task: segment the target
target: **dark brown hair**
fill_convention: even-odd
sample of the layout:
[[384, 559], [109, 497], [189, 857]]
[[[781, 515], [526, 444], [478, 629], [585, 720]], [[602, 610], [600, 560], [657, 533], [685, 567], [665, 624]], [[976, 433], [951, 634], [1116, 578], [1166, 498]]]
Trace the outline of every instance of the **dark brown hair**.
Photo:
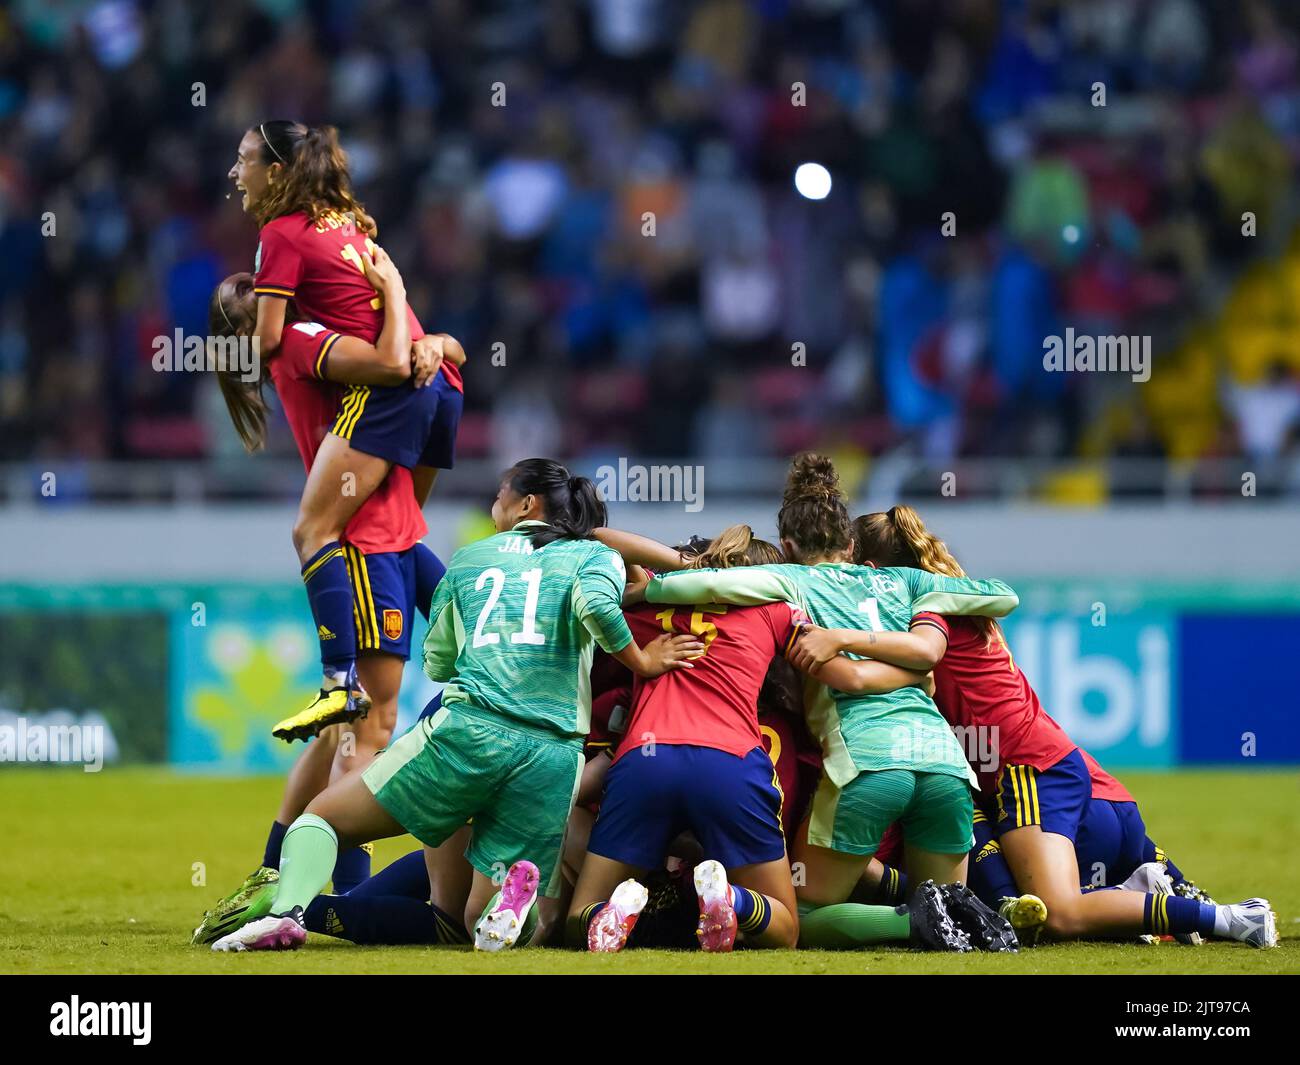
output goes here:
[[281, 174], [251, 209], [260, 227], [275, 218], [301, 211], [318, 224], [326, 214], [336, 213], [350, 220], [359, 232], [371, 237], [377, 236], [376, 224], [353, 194], [347, 157], [339, 143], [337, 129], [332, 126], [309, 127], [301, 123], [279, 120], [261, 123], [250, 131], [258, 134], [262, 142], [261, 161], [268, 166], [278, 163], [284, 168]]
[[[268, 408], [263, 393], [265, 362], [259, 362], [259, 378], [254, 382], [243, 381], [239, 368], [233, 365], [218, 365], [215, 371], [220, 389], [235, 428], [246, 450], [253, 453], [265, 445]], [[214, 337], [251, 336], [256, 323], [256, 312], [249, 313], [248, 307], [257, 305], [248, 299], [255, 282], [249, 273], [238, 273], [227, 278], [215, 288], [209, 303], [209, 334]], [[223, 300], [223, 291], [228, 293]]]
[[782, 506], [778, 515], [778, 530], [781, 537], [790, 541], [796, 548], [797, 556], [793, 561], [841, 554], [849, 548], [852, 536], [846, 503], [840, 490], [838, 474], [831, 460], [826, 456], [810, 452], [801, 454], [795, 458], [788, 473]]

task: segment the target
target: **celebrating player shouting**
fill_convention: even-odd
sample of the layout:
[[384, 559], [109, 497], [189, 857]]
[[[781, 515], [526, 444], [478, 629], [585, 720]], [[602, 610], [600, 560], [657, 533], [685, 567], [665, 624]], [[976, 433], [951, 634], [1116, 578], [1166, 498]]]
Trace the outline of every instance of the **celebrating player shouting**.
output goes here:
[[[436, 372], [427, 389], [374, 387], [395, 382], [363, 379], [350, 382], [328, 435], [320, 445], [292, 533], [320, 641], [324, 678], [320, 692], [303, 712], [278, 724], [274, 732], [283, 739], [307, 738], [326, 725], [364, 715], [370, 701], [355, 679], [356, 652], [379, 639], [376, 628], [353, 627], [350, 610], [352, 575], [340, 541], [347, 522], [394, 465], [413, 469], [416, 498], [422, 506], [440, 468], [450, 468], [463, 397], [459, 369], [442, 353], [460, 348], [450, 338], [436, 337], [427, 343], [429, 363], [423, 370]], [[229, 176], [243, 195], [243, 206], [261, 225], [255, 268], [256, 319], [252, 330], [262, 358], [273, 357], [285, 333], [292, 299], [299, 319], [375, 345], [384, 327], [385, 297], [367, 279], [367, 261], [378, 255], [375, 224], [353, 193], [347, 162], [334, 129], [280, 120], [260, 123], [245, 133]], [[246, 427], [255, 429], [261, 398], [232, 378], [222, 377], [223, 391], [247, 445]], [[425, 337], [414, 314], [405, 305], [400, 309], [413, 341]], [[317, 377], [323, 377], [333, 347], [327, 336], [318, 354]], [[428, 568], [431, 560], [418, 548], [416, 564]], [[352, 491], [339, 490], [346, 478]]]

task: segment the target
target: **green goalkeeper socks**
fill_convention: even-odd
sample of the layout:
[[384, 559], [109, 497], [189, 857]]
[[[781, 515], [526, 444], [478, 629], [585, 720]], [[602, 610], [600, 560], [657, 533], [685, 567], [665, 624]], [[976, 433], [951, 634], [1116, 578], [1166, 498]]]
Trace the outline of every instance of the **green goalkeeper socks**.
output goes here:
[[888, 906], [843, 903], [816, 908], [804, 903], [799, 903], [800, 925], [799, 948], [849, 949], [882, 942], [907, 941], [910, 937], [910, 915]]
[[283, 914], [297, 905], [306, 910], [308, 905], [321, 891], [329, 881], [336, 862], [338, 847], [337, 835], [328, 822], [314, 814], [304, 813], [293, 822], [284, 838], [281, 851], [279, 888], [272, 906], [272, 913]]

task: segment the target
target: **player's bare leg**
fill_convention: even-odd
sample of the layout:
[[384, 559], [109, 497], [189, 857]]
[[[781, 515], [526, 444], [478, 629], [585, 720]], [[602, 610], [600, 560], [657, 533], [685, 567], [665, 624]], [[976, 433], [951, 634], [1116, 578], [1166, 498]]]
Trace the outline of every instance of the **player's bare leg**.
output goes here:
[[1258, 898], [1231, 905], [1216, 905], [1169, 895], [1120, 890], [1080, 891], [1076, 856], [1072, 842], [1059, 834], [1043, 832], [1039, 826], [1027, 826], [1010, 831], [1000, 838], [1002, 850], [1019, 888], [1040, 897], [1048, 908], [1046, 931], [1054, 939], [1117, 937], [1197, 931], [1201, 934], [1241, 941], [1256, 947], [1278, 946], [1276, 919], [1267, 900]]
[[358, 660], [358, 677], [371, 699], [371, 710], [365, 718], [338, 728], [338, 740], [330, 774], [330, 783], [335, 782], [347, 773], [367, 766], [376, 754], [389, 743], [397, 721], [398, 699], [405, 663], [399, 656], [384, 653], [362, 655]]
[[746, 933], [743, 938], [746, 946], [776, 948], [794, 948], [797, 944], [799, 928], [797, 899], [788, 857], [779, 860], [740, 867], [727, 872], [731, 883], [762, 895], [770, 908], [771, 916], [766, 928], [756, 934]]
[[[647, 899], [629, 889], [614, 907], [613, 895], [622, 884], [644, 877], [646, 871], [642, 868], [588, 852], [583, 862], [570, 906], [566, 926], [565, 943], [570, 947], [595, 949], [589, 936], [590, 926], [605, 917], [603, 924], [610, 927], [598, 930], [596, 936], [602, 950], [621, 948]], [[611, 912], [606, 915], [603, 910], [592, 917], [592, 908], [602, 904]]]
[[904, 843], [904, 860], [909, 884], [917, 885], [927, 880], [931, 880], [940, 885], [965, 882], [969, 851], [958, 854], [948, 854], [930, 851]]
[[469, 826], [464, 826], [437, 847], [423, 846], [430, 887], [430, 902], [441, 910], [450, 914], [464, 913], [473, 884], [473, 868], [463, 855], [470, 841], [471, 830]]
[[331, 433], [326, 433], [307, 478], [293, 530], [293, 542], [301, 563], [305, 563], [325, 545], [340, 538], [349, 521], [384, 480], [393, 465], [390, 461], [355, 450], [349, 442]]
[[341, 726], [329, 726], [308, 744], [289, 772], [276, 819], [279, 823], [287, 826], [302, 813], [313, 798], [324, 790], [331, 781], [331, 769], [336, 756]]

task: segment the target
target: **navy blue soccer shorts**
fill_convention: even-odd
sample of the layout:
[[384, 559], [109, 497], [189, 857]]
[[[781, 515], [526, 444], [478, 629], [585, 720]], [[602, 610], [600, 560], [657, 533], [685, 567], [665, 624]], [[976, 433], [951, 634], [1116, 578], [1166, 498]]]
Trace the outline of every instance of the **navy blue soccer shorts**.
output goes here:
[[1005, 764], [999, 772], [996, 782], [996, 811], [994, 826], [998, 836], [1019, 828], [1037, 824], [1043, 831], [1062, 835], [1073, 841], [1091, 798], [1092, 786], [1089, 771], [1079, 751], [1075, 749], [1048, 769], [1039, 771], [1032, 766]]
[[343, 549], [352, 588], [358, 653], [380, 652], [395, 655], [405, 660], [410, 657], [411, 631], [416, 611], [416, 572], [415, 547], [399, 552], [364, 554], [352, 545], [344, 544]]
[[440, 372], [428, 386], [416, 389], [409, 384], [390, 387], [352, 385], [346, 390], [331, 432], [348, 441], [356, 450], [385, 459], [404, 467], [426, 466], [447, 469], [454, 467], [456, 437], [463, 406], [463, 394], [449, 383]]
[[589, 852], [647, 870], [660, 866], [672, 841], [682, 832], [690, 829], [702, 845], [705, 858], [719, 861], [728, 869], [782, 859], [786, 852], [781, 820], [782, 795], [776, 783], [774, 766], [763, 747], [757, 747], [743, 757], [695, 745], [657, 744], [652, 756], [633, 748], [619, 758], [608, 772], [599, 814], [588, 844]]
[[1094, 798], [1090, 800], [1075, 840], [1081, 887], [1115, 886], [1126, 880], [1143, 861], [1146, 842], [1146, 828], [1136, 802], [1121, 802]]

